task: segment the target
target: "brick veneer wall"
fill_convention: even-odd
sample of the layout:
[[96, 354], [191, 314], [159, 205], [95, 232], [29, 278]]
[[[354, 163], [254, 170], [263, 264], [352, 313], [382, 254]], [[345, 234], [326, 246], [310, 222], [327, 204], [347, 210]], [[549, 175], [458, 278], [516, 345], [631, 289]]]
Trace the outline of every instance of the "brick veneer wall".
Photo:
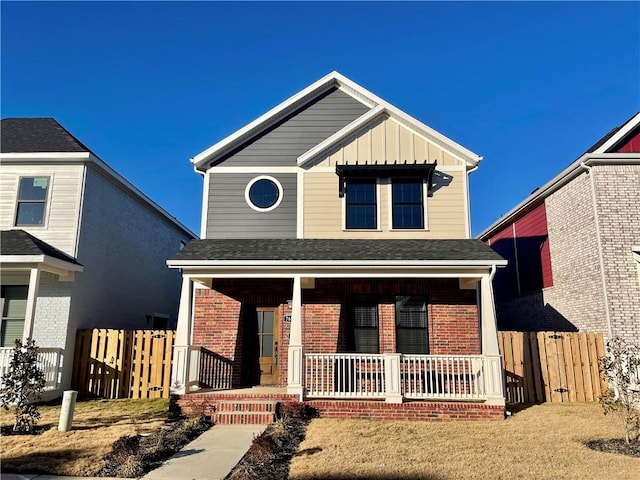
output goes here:
[[430, 421], [453, 420], [504, 420], [505, 408], [502, 406], [488, 405], [476, 403], [455, 403], [409, 402], [401, 404], [395, 404], [378, 401], [363, 401], [311, 400], [305, 402], [318, 410], [320, 417], [329, 418], [359, 418], [383, 420], [426, 420]]
[[[597, 241], [595, 221], [589, 176], [585, 172], [547, 199], [549, 234], [554, 282], [554, 287], [543, 290], [544, 304], [552, 308], [579, 330], [608, 332]], [[640, 241], [640, 165], [598, 165], [591, 168], [591, 173], [594, 177], [598, 223], [600, 228], [606, 287], [613, 334], [637, 343], [640, 336], [640, 286], [635, 263], [632, 257], [631, 247]]]
[[[430, 354], [479, 354], [481, 344], [478, 325], [478, 315], [475, 290], [459, 290], [457, 279], [408, 279], [400, 280], [384, 279], [360, 280], [316, 279], [315, 289], [302, 289], [303, 343], [306, 353], [331, 353], [347, 351], [349, 331], [343, 306], [351, 295], [371, 295], [378, 298], [378, 307], [380, 339], [380, 353], [392, 353], [396, 351], [395, 330], [395, 295], [423, 295], [427, 298]], [[292, 280], [271, 280], [214, 280], [213, 289], [197, 289], [195, 299], [193, 341], [194, 345], [202, 345], [233, 362], [233, 385], [240, 385], [247, 377], [246, 354], [243, 362], [243, 308], [254, 306], [278, 306], [280, 318], [291, 313], [286, 301], [291, 298]], [[281, 321], [278, 385], [286, 385], [290, 323]]]

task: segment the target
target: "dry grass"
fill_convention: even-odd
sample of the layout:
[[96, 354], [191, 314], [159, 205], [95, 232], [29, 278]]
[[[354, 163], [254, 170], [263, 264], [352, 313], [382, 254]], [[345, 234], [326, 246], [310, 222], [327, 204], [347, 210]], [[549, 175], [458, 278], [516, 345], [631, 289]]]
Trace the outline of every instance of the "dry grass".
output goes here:
[[[113, 442], [122, 436], [155, 430], [162, 425], [168, 414], [168, 399], [157, 399], [153, 400], [99, 400], [78, 402], [75, 408], [72, 431], [60, 433], [57, 429], [60, 411], [60, 406], [42, 406], [40, 410], [42, 415], [38, 425], [51, 427], [40, 435], [10, 435], [2, 437], [2, 470], [30, 473], [43, 473], [76, 476], [89, 476], [95, 474], [103, 466], [102, 457], [110, 452]], [[4, 426], [13, 424], [13, 415], [3, 410], [0, 414], [0, 423]]]
[[599, 404], [544, 404], [522, 410], [505, 421], [420, 422], [317, 419], [310, 424], [305, 440], [299, 447], [299, 452], [321, 450], [309, 455], [299, 454], [291, 462], [290, 479], [295, 480], [352, 480], [357, 479], [390, 480], [519, 479], [592, 479], [623, 480], [640, 478], [640, 459], [590, 450], [582, 443], [590, 439], [620, 437], [621, 431], [617, 419], [604, 415]]

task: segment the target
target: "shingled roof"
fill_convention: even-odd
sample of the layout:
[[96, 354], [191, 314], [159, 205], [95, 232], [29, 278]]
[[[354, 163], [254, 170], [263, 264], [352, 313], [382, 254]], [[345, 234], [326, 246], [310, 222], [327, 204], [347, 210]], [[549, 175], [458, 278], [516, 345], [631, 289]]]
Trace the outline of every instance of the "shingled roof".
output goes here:
[[201, 260], [222, 261], [370, 261], [480, 261], [489, 263], [504, 262], [504, 259], [481, 241], [470, 239], [448, 240], [381, 240], [347, 239], [204, 239], [192, 241], [172, 259], [176, 263]]
[[53, 118], [7, 118], [1, 120], [0, 129], [0, 153], [74, 152], [90, 152], [90, 150]]
[[23, 230], [7, 230], [0, 232], [0, 254], [4, 256], [7, 255], [44, 255], [78, 265], [82, 265], [76, 259]]

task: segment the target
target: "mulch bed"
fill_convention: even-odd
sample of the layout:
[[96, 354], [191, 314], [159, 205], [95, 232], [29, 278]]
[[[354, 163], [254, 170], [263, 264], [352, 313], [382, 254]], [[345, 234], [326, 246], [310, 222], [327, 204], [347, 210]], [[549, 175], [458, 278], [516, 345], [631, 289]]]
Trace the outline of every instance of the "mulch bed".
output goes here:
[[624, 439], [619, 439], [604, 439], [592, 440], [585, 443], [587, 447], [597, 451], [608, 453], [616, 453], [640, 458], [640, 441], [635, 441], [627, 445]]
[[225, 480], [287, 480], [289, 476], [289, 464], [292, 457], [296, 455], [311, 454], [316, 452], [302, 452], [296, 453], [299, 445], [305, 437], [307, 427], [311, 419], [317, 416], [317, 412], [309, 406], [296, 402], [280, 403], [278, 415], [279, 419], [271, 425], [259, 436], [254, 439], [248, 451], [230, 473]]
[[137, 478], [158, 467], [187, 444], [199, 436], [213, 425], [210, 418], [206, 416], [198, 417], [182, 417], [168, 420], [159, 430], [145, 435], [125, 436], [114, 442], [112, 452], [105, 456], [105, 464], [96, 476], [107, 477]]
[[36, 425], [30, 432], [18, 431], [14, 431], [12, 425], [8, 425], [0, 427], [0, 435], [4, 436], [17, 435], [23, 435], [27, 436], [32, 435], [39, 435], [50, 429], [52, 425]]

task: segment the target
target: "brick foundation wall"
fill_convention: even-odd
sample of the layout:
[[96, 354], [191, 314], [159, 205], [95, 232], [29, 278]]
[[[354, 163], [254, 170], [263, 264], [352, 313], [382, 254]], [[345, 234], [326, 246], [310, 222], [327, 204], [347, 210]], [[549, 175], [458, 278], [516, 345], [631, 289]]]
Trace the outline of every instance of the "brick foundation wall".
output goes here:
[[431, 421], [454, 420], [503, 420], [505, 413], [504, 407], [474, 403], [443, 403], [421, 402], [409, 402], [401, 404], [395, 404], [378, 401], [355, 401], [311, 400], [305, 402], [318, 410], [321, 418], [358, 418], [382, 420], [408, 420]]

